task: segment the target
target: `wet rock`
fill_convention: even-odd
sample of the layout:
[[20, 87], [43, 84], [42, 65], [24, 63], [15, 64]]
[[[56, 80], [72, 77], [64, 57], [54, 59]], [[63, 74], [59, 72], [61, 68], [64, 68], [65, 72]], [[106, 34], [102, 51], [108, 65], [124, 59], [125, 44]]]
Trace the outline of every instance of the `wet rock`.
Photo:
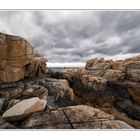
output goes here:
[[9, 121], [14, 121], [21, 120], [33, 113], [36, 112], [41, 111], [45, 108], [46, 104], [46, 100], [41, 100], [37, 97], [29, 99], [27, 99], [20, 102], [15, 105], [3, 113], [2, 117], [6, 120]]

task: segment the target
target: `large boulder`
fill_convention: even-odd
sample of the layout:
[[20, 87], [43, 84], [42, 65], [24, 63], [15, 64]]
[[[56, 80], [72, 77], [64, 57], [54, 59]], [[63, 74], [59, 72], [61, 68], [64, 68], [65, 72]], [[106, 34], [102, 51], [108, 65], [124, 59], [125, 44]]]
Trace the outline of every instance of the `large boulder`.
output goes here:
[[21, 123], [20, 127], [23, 128], [29, 128], [48, 129], [133, 129], [133, 127], [122, 121], [116, 120], [115, 120], [113, 116], [106, 113], [96, 108], [91, 107], [83, 105], [79, 105], [77, 106], [73, 106], [65, 107], [54, 110], [53, 110], [50, 112], [43, 112], [34, 114]]
[[22, 38], [17, 36], [14, 36], [6, 34], [0, 33], [0, 81], [5, 82], [11, 82], [20, 80], [25, 78], [26, 77], [30, 77], [41, 76], [39, 77], [45, 76], [46, 64], [46, 59], [40, 56], [33, 48], [30, 44], [29, 42]]
[[16, 121], [21, 120], [32, 114], [32, 113], [44, 110], [44, 109], [46, 105], [46, 100], [43, 100], [42, 98], [42, 100], [37, 97], [33, 97], [35, 98], [27, 99], [26, 99], [18, 103], [3, 113], [2, 117], [6, 120], [9, 121]]

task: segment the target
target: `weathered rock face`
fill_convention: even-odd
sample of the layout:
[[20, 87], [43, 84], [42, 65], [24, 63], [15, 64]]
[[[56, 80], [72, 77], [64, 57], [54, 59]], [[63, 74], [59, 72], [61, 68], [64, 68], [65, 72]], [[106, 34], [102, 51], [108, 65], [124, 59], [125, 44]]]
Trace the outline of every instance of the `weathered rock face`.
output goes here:
[[33, 115], [27, 119], [23, 122], [22, 123], [20, 127], [23, 128], [39, 128], [55, 129], [78, 129], [132, 129], [134, 128], [124, 122], [116, 120], [113, 119], [115, 118], [111, 115], [107, 114], [104, 112], [98, 109], [92, 107], [81, 105], [77, 105], [79, 106], [73, 106], [61, 108], [54, 110], [50, 111], [52, 112], [37, 113]]
[[75, 104], [74, 99], [74, 95], [73, 91], [69, 86], [69, 82], [68, 84], [67, 80], [61, 80], [50, 78], [33, 78], [31, 79], [27, 79], [9, 84], [1, 84], [0, 93], [1, 105], [0, 103], [2, 113], [11, 108], [12, 106], [25, 99], [29, 99], [35, 97], [39, 97], [40, 99], [44, 99], [48, 101], [47, 103], [48, 105], [53, 103], [57, 105], [56, 106], [60, 107], [61, 106], [68, 106], [73, 105]]
[[[94, 59], [87, 61], [87, 63], [85, 69], [89, 71], [92, 75], [95, 75], [95, 66], [97, 65], [101, 65], [105, 68], [100, 69], [96, 69], [96, 76], [100, 76], [108, 80], [108, 95], [111, 95], [109, 96], [114, 98], [112, 99], [111, 97], [110, 102], [116, 107], [120, 110], [125, 113], [130, 117], [134, 119], [140, 120], [140, 116], [139, 118], [140, 112], [140, 81], [139, 77], [140, 73], [140, 56], [136, 56], [125, 60], [114, 61], [101, 59]], [[97, 74], [100, 72], [101, 72], [102, 70], [102, 75]]]
[[124, 113], [129, 117], [136, 120], [140, 120], [140, 88], [140, 83], [138, 79], [138, 75], [136, 76], [129, 75], [130, 71], [134, 74], [131, 70], [137, 69], [138, 72], [140, 67], [139, 65], [140, 59], [140, 56], [124, 60], [116, 61], [100, 59], [94, 59], [87, 61], [87, 63], [85, 69], [75, 69], [67, 70], [67, 69], [61, 72], [52, 73], [52, 75], [50, 74], [51, 76], [55, 78], [66, 79], [69, 81], [71, 87], [74, 91], [75, 94], [80, 100], [82, 104], [86, 104], [90, 105], [103, 107], [107, 110], [112, 107], [123, 113]]
[[[140, 56], [136, 56], [138, 57], [134, 57], [124, 60], [125, 61], [119, 60], [121, 61], [115, 61], [100, 59], [92, 59], [88, 61], [87, 62], [85, 69], [89, 71], [93, 75], [95, 75], [95, 71], [97, 71], [99, 72], [96, 72], [96, 76], [100, 76], [105, 78], [106, 79], [110, 82], [113, 82], [121, 84], [121, 85], [126, 87], [129, 92], [130, 95], [132, 96], [133, 100], [136, 104], [140, 104], [140, 75]], [[102, 65], [101, 69], [99, 66], [97, 69], [96, 65], [98, 66]], [[102, 75], [98, 74], [98, 73], [102, 71]], [[95, 68], [96, 66], [96, 70]]]
[[46, 59], [42, 58], [31, 46], [26, 40], [20, 37], [14, 36], [9, 35], [0, 33], [0, 81], [5, 82], [11, 82], [20, 80], [25, 78], [26, 77], [45, 76], [46, 64]]
[[87, 71], [83, 69], [65, 69], [64, 71], [55, 73], [55, 74], [51, 76], [55, 76], [53, 77], [58, 78], [67, 79], [69, 81], [70, 85], [74, 92], [76, 96], [77, 96], [83, 100], [85, 102], [89, 102], [99, 104], [104, 104], [104, 100], [105, 102], [107, 95], [106, 97], [107, 85], [107, 80], [103, 78], [99, 77], [96, 77], [92, 75]]
[[55, 105], [56, 103], [59, 107], [62, 106], [73, 105], [74, 101], [74, 93], [72, 89], [73, 88], [70, 88], [68, 81], [64, 79], [65, 80], [59, 79], [60, 80], [51, 78], [46, 78], [44, 81], [42, 80], [41, 79], [40, 84], [44, 85], [48, 90], [48, 95], [54, 98]]
[[5, 120], [10, 121], [16, 121], [21, 120], [25, 118], [29, 115], [35, 112], [41, 111], [45, 108], [46, 104], [46, 100], [41, 99], [43, 100], [41, 100], [37, 97], [33, 97], [35, 98], [26, 99], [18, 103], [9, 109], [5, 112], [4, 112], [2, 116]]

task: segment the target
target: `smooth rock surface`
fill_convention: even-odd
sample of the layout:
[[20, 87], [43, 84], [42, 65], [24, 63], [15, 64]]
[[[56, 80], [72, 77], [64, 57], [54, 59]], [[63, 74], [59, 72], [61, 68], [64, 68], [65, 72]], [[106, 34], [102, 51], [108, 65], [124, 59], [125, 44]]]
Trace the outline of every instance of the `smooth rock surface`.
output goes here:
[[26, 99], [18, 103], [3, 113], [2, 117], [6, 120], [9, 121], [15, 121], [23, 119], [29, 115], [35, 112], [41, 111], [45, 108], [46, 104], [46, 100], [41, 100], [37, 97], [33, 97], [35, 98], [27, 99]]

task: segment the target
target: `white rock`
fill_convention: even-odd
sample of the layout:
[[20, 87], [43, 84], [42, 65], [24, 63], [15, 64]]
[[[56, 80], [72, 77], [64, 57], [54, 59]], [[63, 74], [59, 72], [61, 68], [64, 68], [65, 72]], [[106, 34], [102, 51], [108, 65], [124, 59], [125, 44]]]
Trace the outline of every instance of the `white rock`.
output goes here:
[[2, 117], [6, 120], [9, 121], [14, 121], [21, 120], [35, 112], [36, 112], [44, 110], [45, 107], [47, 102], [46, 100], [42, 100], [37, 97], [33, 97], [35, 98], [26, 99], [18, 103], [3, 113]]

